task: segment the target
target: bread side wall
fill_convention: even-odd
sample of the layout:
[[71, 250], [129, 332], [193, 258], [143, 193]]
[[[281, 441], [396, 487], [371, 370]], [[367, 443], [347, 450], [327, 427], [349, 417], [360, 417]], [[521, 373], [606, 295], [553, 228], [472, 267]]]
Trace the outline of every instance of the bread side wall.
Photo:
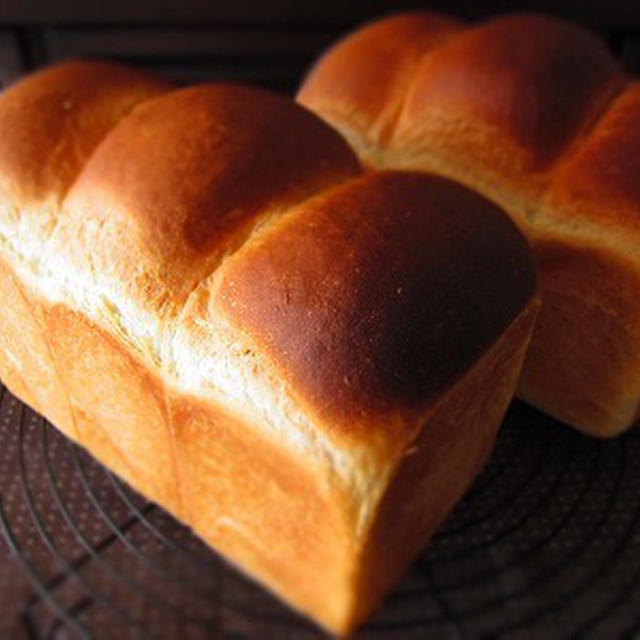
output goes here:
[[317, 461], [308, 460], [264, 435], [260, 430], [209, 401], [182, 393], [164, 383], [131, 349], [83, 315], [62, 304], [49, 303], [21, 285], [4, 262], [0, 266], [0, 376], [10, 390], [33, 407], [139, 492], [161, 505], [192, 528], [204, 540], [241, 569], [269, 587], [296, 608], [310, 614], [329, 627], [337, 625], [349, 596], [355, 559], [353, 534], [357, 514], [352, 501], [317, 468]]
[[534, 246], [540, 266], [543, 304], [519, 384], [519, 395], [528, 402], [559, 419], [594, 435], [614, 437], [634, 421], [640, 394], [640, 272], [633, 262], [607, 248], [560, 241], [553, 236], [534, 237]]
[[433, 414], [428, 418], [416, 440], [409, 444], [380, 505], [363, 551], [362, 571], [358, 578], [353, 624], [365, 619], [387, 591], [399, 581], [415, 558], [464, 494], [483, 467], [492, 449], [496, 434], [513, 395], [513, 390], [520, 373], [539, 307], [539, 301], [535, 298], [494, 344], [446, 395]]

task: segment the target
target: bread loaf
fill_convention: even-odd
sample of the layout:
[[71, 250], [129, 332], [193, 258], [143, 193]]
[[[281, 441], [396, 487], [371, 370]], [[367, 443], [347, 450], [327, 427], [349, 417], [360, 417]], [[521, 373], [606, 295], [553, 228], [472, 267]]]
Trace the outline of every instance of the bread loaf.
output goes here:
[[294, 102], [258, 89], [219, 83], [179, 89], [135, 71], [108, 63], [70, 62], [34, 74], [0, 95], [0, 375], [8, 387], [137, 489], [172, 512], [232, 562], [328, 629], [343, 634], [362, 621], [401, 575], [482, 467], [513, 391], [538, 307], [535, 266], [527, 242], [507, 216], [485, 199], [446, 179], [401, 172], [363, 173], [352, 151], [337, 133]]
[[300, 90], [298, 99], [345, 135], [365, 163], [371, 167], [428, 171], [455, 179], [496, 202], [508, 212], [533, 243], [540, 270], [543, 305], [519, 385], [519, 395], [533, 405], [590, 434], [609, 437], [625, 429], [638, 418], [640, 395], [640, 102], [640, 85], [617, 65], [602, 42], [584, 30], [563, 21], [533, 14], [514, 14], [470, 25], [434, 13], [413, 13], [382, 19], [346, 37], [321, 58]]

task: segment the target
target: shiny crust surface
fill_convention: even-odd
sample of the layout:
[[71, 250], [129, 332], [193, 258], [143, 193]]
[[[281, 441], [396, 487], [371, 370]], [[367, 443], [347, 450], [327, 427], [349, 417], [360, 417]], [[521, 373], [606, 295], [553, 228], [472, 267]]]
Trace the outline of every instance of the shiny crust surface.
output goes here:
[[614, 99], [587, 138], [556, 174], [546, 200], [546, 205], [551, 209], [558, 210], [567, 222], [583, 219], [590, 220], [611, 231], [624, 228], [633, 233], [633, 242], [640, 238], [640, 137], [640, 82], [635, 81]]
[[[15, 86], [0, 99], [0, 114], [21, 96], [27, 120], [43, 95], [52, 102], [60, 84], [75, 98], [72, 110], [63, 110], [53, 129], [65, 145], [77, 144], [64, 137], [85, 111], [95, 110], [103, 98], [111, 127], [79, 166], [69, 173], [58, 208], [49, 207], [52, 230], [43, 247], [52, 257], [50, 279], [57, 280], [59, 267], [68, 281], [81, 273], [85, 286], [102, 291], [97, 310], [89, 310], [165, 371], [177, 329], [189, 334], [211, 318], [190, 315], [190, 299], [211, 288], [212, 301], [236, 330], [245, 334], [268, 355], [268, 367], [280, 372], [297, 400], [319, 420], [323, 428], [367, 433], [367, 425], [389, 421], [409, 432], [432, 401], [488, 347], [534, 294], [535, 276], [527, 243], [503, 214], [485, 200], [445, 180], [392, 172], [352, 180], [362, 171], [353, 153], [339, 136], [315, 116], [286, 99], [258, 89], [224, 84], [148, 92], [154, 80], [116, 65], [71, 62], [55, 67]], [[5, 155], [17, 158], [10, 185], [28, 182], [32, 165], [43, 161], [7, 144]], [[47, 202], [58, 186], [41, 180], [41, 201]], [[119, 102], [130, 106], [113, 116], [114, 84]], [[102, 73], [108, 76], [103, 97], [95, 78]], [[145, 327], [135, 308], [145, 314], [156, 327]], [[13, 198], [17, 210], [26, 200]], [[29, 199], [30, 215], [39, 215]], [[22, 115], [12, 127], [19, 132]]]
[[[597, 435], [614, 435], [630, 425], [637, 412], [629, 409], [640, 401], [634, 370], [640, 369], [640, 358], [632, 348], [624, 358], [619, 350], [635, 341], [636, 328], [625, 313], [638, 297], [636, 283], [640, 254], [640, 89], [637, 79], [625, 73], [599, 39], [584, 29], [561, 20], [537, 14], [510, 14], [442, 31], [442, 16], [425, 13], [377, 21], [347, 36], [323, 56], [302, 86], [297, 99], [345, 134], [366, 164], [373, 168], [419, 170], [445, 176], [461, 182], [502, 206], [528, 236], [538, 254], [543, 292], [548, 295], [526, 364], [520, 393], [529, 402], [579, 428]], [[391, 102], [402, 106], [383, 139], [375, 136], [386, 110], [367, 98], [365, 87], [375, 87], [378, 71], [377, 56], [388, 46], [383, 34], [394, 32], [398, 24], [408, 33], [417, 28], [443, 34], [435, 43], [414, 39], [407, 43], [404, 57], [395, 49], [389, 85], [399, 86]], [[607, 291], [615, 292], [620, 308], [613, 308]], [[548, 260], [550, 241], [555, 243], [554, 260]], [[561, 251], [565, 252], [561, 271], [556, 268]], [[583, 280], [578, 292], [566, 288]], [[567, 322], [575, 323], [575, 331], [566, 331]], [[613, 315], [627, 318], [626, 322], [614, 321]], [[598, 274], [591, 283], [587, 274]]]
[[[141, 492], [171, 511], [243, 569], [335, 633], [348, 633], [391, 587], [410, 557], [398, 554], [394, 569], [368, 579], [364, 548], [377, 525], [379, 506], [404, 461], [405, 450], [436, 415], [438, 426], [425, 449], [436, 451], [441, 440], [471, 441], [468, 456], [439, 456], [438, 470], [450, 465], [456, 479], [437, 501], [425, 501], [425, 524], [412, 537], [414, 548], [424, 544], [480, 467], [514, 387], [538, 305], [535, 268], [528, 243], [505, 214], [482, 198], [446, 180], [401, 172], [364, 173], [356, 156], [339, 134], [296, 103], [255, 88], [215, 84], [174, 90], [161, 82], [116, 65], [83, 62], [59, 65], [28, 78], [0, 96], [0, 124], [12, 133], [0, 141], [0, 302], [12, 310], [0, 315], [0, 375], [9, 387]], [[457, 405], [468, 399], [468, 410], [453, 425], [442, 405], [452, 397]], [[440, 489], [428, 472], [424, 477], [425, 496]], [[376, 532], [371, 554], [385, 545]]]
[[[624, 86], [625, 76], [601, 41], [577, 26], [538, 14], [516, 14], [495, 18], [471, 27], [441, 15], [426, 12], [396, 16], [370, 24], [339, 42], [314, 67], [299, 91], [298, 100], [341, 128], [350, 127], [367, 144], [376, 143], [417, 152], [421, 146], [433, 145], [435, 135], [441, 144], [467, 149], [481, 165], [502, 170], [544, 171], [573, 141], [574, 137], [590, 124], [611, 97]], [[376, 135], [384, 118], [388, 119], [384, 138]], [[387, 114], [396, 105], [392, 118]]]
[[389, 432], [409, 425], [489, 347], [535, 293], [536, 276], [524, 238], [496, 206], [449, 180], [417, 174], [385, 172], [370, 174], [312, 198], [239, 252], [230, 268], [225, 270], [218, 294], [222, 309], [234, 324], [250, 334], [265, 352], [271, 354], [284, 378], [294, 385], [319, 419], [365, 434], [375, 425]]
[[[410, 145], [422, 140], [431, 126], [459, 135], [461, 144], [470, 143], [474, 133], [459, 123], [471, 124], [482, 131], [495, 133], [496, 156], [488, 155], [485, 162], [498, 165], [503, 172], [516, 158], [524, 171], [541, 171], [556, 160], [584, 127], [588, 126], [606, 102], [623, 84], [623, 75], [603, 43], [580, 28], [543, 16], [515, 15], [491, 20], [457, 34], [424, 57], [410, 84], [395, 134], [394, 145]], [[512, 158], [498, 154], [502, 150], [511, 153]]]
[[23, 202], [62, 199], [91, 154], [102, 139], [136, 104], [170, 90], [171, 85], [167, 82], [125, 66], [104, 62], [72, 61], [49, 68], [34, 74], [4, 92], [0, 101], [0, 188]]
[[319, 60], [310, 73], [299, 97], [300, 101], [308, 104], [325, 116], [346, 121], [363, 135], [370, 145], [387, 141], [400, 114], [407, 90], [426, 51], [436, 47], [452, 34], [462, 28], [463, 24], [450, 17], [434, 13], [405, 13], [361, 28]]

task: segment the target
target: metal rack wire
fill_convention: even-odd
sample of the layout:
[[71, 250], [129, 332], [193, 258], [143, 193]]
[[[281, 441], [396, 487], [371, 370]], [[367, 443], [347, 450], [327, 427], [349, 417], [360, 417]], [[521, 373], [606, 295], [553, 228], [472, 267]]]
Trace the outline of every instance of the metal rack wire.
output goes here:
[[[587, 439], [517, 402], [509, 413], [490, 464], [405, 581], [359, 637], [366, 639], [445, 637], [600, 638], [640, 636], [640, 434], [637, 429], [614, 441]], [[303, 640], [322, 637], [318, 631], [240, 575], [158, 507], [144, 500], [2, 387], [0, 409], [0, 525], [15, 562], [29, 578], [32, 591], [19, 602], [15, 612], [27, 638], [88, 637], [285, 638]]]

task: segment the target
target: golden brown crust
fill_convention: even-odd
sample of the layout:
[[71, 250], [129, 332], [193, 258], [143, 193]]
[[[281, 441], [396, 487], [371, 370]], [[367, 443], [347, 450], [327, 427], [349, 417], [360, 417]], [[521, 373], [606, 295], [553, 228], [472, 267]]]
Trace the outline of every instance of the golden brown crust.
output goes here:
[[[320, 189], [360, 172], [358, 162], [341, 138], [305, 110], [272, 93], [248, 87], [218, 84], [178, 90], [140, 105], [115, 127], [86, 165], [66, 200], [65, 242], [70, 242], [89, 211], [97, 218], [135, 234], [136, 253], [127, 248], [122, 259], [149, 262], [158, 279], [164, 279], [164, 294], [180, 302], [229, 250], [240, 243], [261, 216], [276, 212]], [[113, 253], [118, 251], [117, 236], [112, 247], [104, 245], [104, 261], [118, 265]], [[116, 276], [125, 281], [133, 266], [122, 262], [123, 268]]]
[[340, 42], [321, 58], [308, 75], [299, 95], [300, 102], [311, 106], [328, 121], [348, 122], [350, 126], [360, 131], [369, 144], [386, 142], [400, 113], [407, 88], [424, 53], [461, 28], [462, 24], [448, 16], [427, 12], [401, 14], [366, 26], [358, 30], [348, 39]]
[[77, 434], [63, 383], [59, 375], [59, 369], [45, 336], [44, 329], [30, 296], [4, 259], [0, 259], [0, 333], [0, 378], [17, 395], [38, 411], [45, 413], [70, 437], [76, 438]]
[[554, 176], [553, 183], [545, 203], [548, 208], [557, 212], [567, 224], [572, 224], [580, 220], [589, 220], [613, 232], [623, 234], [632, 233], [634, 238], [640, 238], [640, 145], [640, 83], [635, 82], [625, 89], [610, 105], [593, 130], [576, 151], [559, 169]]
[[543, 278], [542, 287], [543, 303], [532, 342], [536, 346], [528, 352], [519, 392], [523, 398], [569, 424], [577, 423], [594, 435], [615, 436], [635, 420], [640, 389], [640, 269], [636, 263], [605, 247], [571, 245], [552, 236], [540, 237], [533, 244]]
[[218, 295], [220, 306], [232, 323], [251, 335], [262, 351], [271, 355], [285, 379], [300, 393], [302, 402], [309, 403], [318, 420], [371, 435], [375, 424], [394, 440], [393, 428], [405, 429], [454, 381], [497, 337], [534, 294], [536, 277], [525, 239], [495, 206], [449, 180], [415, 174], [389, 172], [371, 174], [314, 197], [268, 230], [235, 256], [233, 264], [224, 271]]
[[[392, 144], [397, 147], [419, 149], [420, 145], [434, 145], [434, 134], [446, 151], [448, 146], [474, 156], [484, 170], [538, 172], [543, 170], [565, 150], [584, 126], [589, 124], [624, 81], [623, 74], [601, 41], [579, 28], [555, 19], [530, 15], [513, 15], [491, 20], [450, 39], [428, 54], [417, 69], [408, 91]], [[491, 145], [485, 135], [491, 135]]]
[[[613, 309], [607, 290], [615, 292], [619, 315], [635, 305], [640, 236], [640, 96], [637, 83], [624, 74], [601, 41], [581, 28], [553, 18], [528, 14], [516, 14], [487, 20], [475, 26], [453, 32], [435, 46], [425, 45], [420, 63], [415, 65], [416, 43], [408, 44], [405, 56], [411, 61], [412, 79], [397, 71], [405, 95], [392, 100], [404, 104], [386, 140], [372, 141], [368, 131], [375, 131], [384, 106], [362, 100], [361, 85], [375, 82], [375, 53], [366, 67], [368, 49], [376, 49], [376, 33], [384, 33], [386, 19], [350, 36], [325, 55], [301, 90], [299, 100], [322, 115], [347, 136], [366, 163], [373, 167], [428, 171], [460, 181], [504, 207], [539, 249], [542, 285], [556, 301], [544, 305], [541, 323], [532, 343], [521, 394], [533, 404], [592, 434], [613, 435], [632, 423], [628, 394], [632, 388], [638, 406], [640, 394], [633, 371], [640, 367], [640, 356], [633, 347], [626, 356], [616, 355], [619, 346], [636, 340], [635, 319], [612, 326], [608, 315], [594, 312], [594, 307]], [[550, 262], [546, 242], [555, 240], [566, 251], [562, 278], [558, 277], [556, 258]], [[336, 103], [350, 105], [342, 112], [362, 115], [345, 117], [326, 103], [326, 96]], [[348, 84], [352, 69], [359, 69], [360, 79]], [[575, 331], [566, 332], [567, 322], [575, 324]], [[429, 20], [429, 13], [415, 21]], [[584, 274], [593, 273], [592, 284]], [[594, 377], [594, 367], [603, 373]]]
[[322, 481], [325, 471], [303, 458], [293, 457], [253, 425], [249, 425], [215, 404], [190, 395], [170, 392], [168, 400], [181, 464], [182, 482], [186, 488], [184, 518], [206, 542], [222, 552], [235, 563], [295, 606], [331, 628], [339, 630], [353, 592], [349, 578], [353, 568], [358, 545], [353, 536], [354, 529], [353, 514], [348, 497]]
[[0, 190], [25, 203], [62, 198], [96, 146], [115, 124], [139, 102], [167, 91], [172, 87], [169, 83], [125, 66], [104, 62], [73, 61], [51, 67], [32, 75], [5, 91], [0, 102]]
[[47, 340], [58, 368], [62, 374], [75, 424], [75, 439], [97, 455], [104, 464], [136, 486], [141, 486], [146, 496], [159, 503], [178, 517], [182, 516], [173, 439], [165, 405], [164, 386], [159, 376], [142, 365], [129, 347], [90, 320], [83, 314], [70, 309], [65, 305], [40, 300], [37, 304], [42, 308]]
[[[340, 486], [326, 480], [326, 469], [306, 456], [295, 456], [256, 424], [250, 424], [214, 402], [174, 388], [103, 329], [79, 313], [33, 296], [31, 304], [41, 307], [55, 361], [69, 368], [65, 380], [73, 415], [60, 416], [57, 425], [144, 495], [154, 499], [191, 526], [196, 533], [238, 566], [334, 633], [347, 634], [369, 614], [405, 571], [409, 562], [433, 533], [484, 464], [518, 376], [539, 304], [534, 298], [488, 350], [444, 393], [411, 441], [393, 454], [394, 475], [366, 531], [359, 531], [353, 497]], [[21, 359], [25, 379], [56, 383], [52, 369], [41, 370], [41, 348], [48, 352], [49, 345], [34, 343]], [[24, 321], [19, 318], [7, 329], [14, 334]], [[51, 405], [44, 405], [43, 414], [52, 420]], [[20, 393], [12, 378], [8, 380], [10, 390]], [[77, 434], [70, 428], [74, 421], [78, 426]]]
[[[337, 133], [298, 106], [259, 90], [223, 85], [156, 93], [154, 82], [143, 76], [120, 84], [109, 75], [104, 91], [90, 83], [83, 89], [91, 64], [51, 69], [16, 87], [22, 109], [4, 111], [4, 125], [30, 132], [40, 95], [52, 95], [52, 77], [76, 96], [78, 113], [96, 114], [86, 144], [74, 139], [86, 129], [46, 101], [49, 140], [59, 140], [51, 162], [31, 145], [8, 144], [17, 158], [0, 194], [0, 300], [13, 308], [0, 319], [0, 371], [10, 386], [135, 487], [191, 525], [205, 539], [289, 601], [335, 632], [347, 632], [390, 586], [397, 574], [384, 571], [361, 583], [370, 556], [361, 555], [392, 474], [402, 465], [404, 449], [450, 396], [461, 406], [459, 386], [473, 376], [467, 411], [451, 429], [436, 427], [433, 435], [483, 432], [465, 459], [451, 458], [457, 479], [436, 505], [413, 541], [426, 539], [476, 471], [514, 384], [537, 305], [534, 268], [528, 245], [510, 221], [488, 202], [444, 180], [400, 173], [361, 175], [355, 155]], [[478, 386], [474, 370], [488, 359], [496, 363]], [[313, 379], [309, 357], [327, 348]], [[425, 475], [425, 495], [442, 490]], [[257, 350], [252, 361], [244, 356], [247, 343]], [[287, 288], [297, 296], [286, 312]], [[525, 313], [527, 331], [514, 328]], [[51, 170], [68, 159], [69, 169]]]
[[[516, 383], [538, 312], [537, 299], [516, 319], [496, 344], [481, 357], [438, 406], [415, 440], [408, 444], [381, 503], [363, 549], [358, 580], [362, 594], [355, 604], [354, 623], [363, 620], [384, 594], [384, 590], [402, 578], [406, 569], [467, 489], [483, 467], [492, 449], [496, 433], [512, 397], [512, 388]], [[426, 509], [424, 500], [425, 494], [432, 497]]]

